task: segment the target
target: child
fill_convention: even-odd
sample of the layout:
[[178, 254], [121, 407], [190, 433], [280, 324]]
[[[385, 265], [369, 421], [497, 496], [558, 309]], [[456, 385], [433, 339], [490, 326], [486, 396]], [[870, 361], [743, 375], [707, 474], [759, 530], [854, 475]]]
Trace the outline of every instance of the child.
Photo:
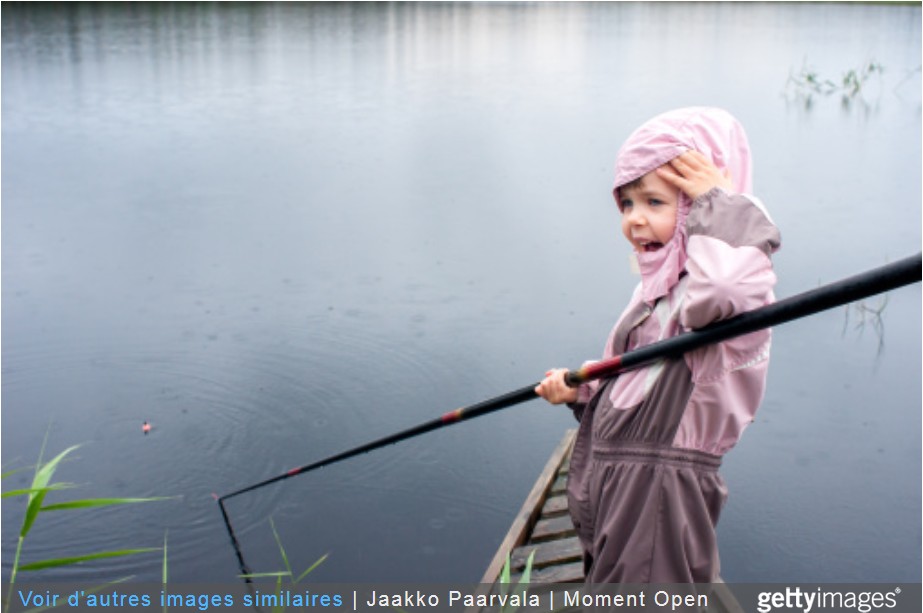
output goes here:
[[[709, 583], [718, 578], [719, 564], [715, 527], [728, 492], [717, 470], [723, 457], [753, 418], [764, 392], [770, 345], [770, 330], [763, 330], [618, 375], [615, 379], [588, 382], [573, 390], [564, 383], [565, 369], [553, 369], [535, 391], [551, 403], [569, 403], [580, 423], [570, 468], [568, 487], [569, 507], [583, 550], [587, 583]], [[751, 188], [750, 152], [743, 128], [728, 112], [711, 108], [688, 108], [665, 113], [645, 123], [629, 137], [617, 156], [614, 195], [621, 212], [622, 232], [633, 247], [642, 279], [603, 349], [605, 358], [771, 303], [775, 279], [769, 255], [780, 247], [780, 234], [757, 198], [747, 195]]]

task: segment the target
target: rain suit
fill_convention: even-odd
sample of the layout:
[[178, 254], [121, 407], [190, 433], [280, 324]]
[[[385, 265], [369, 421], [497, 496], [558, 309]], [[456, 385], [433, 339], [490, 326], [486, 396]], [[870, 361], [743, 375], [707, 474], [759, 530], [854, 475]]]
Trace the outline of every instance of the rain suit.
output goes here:
[[[708, 583], [717, 579], [720, 568], [715, 528], [728, 491], [717, 471], [724, 453], [734, 446], [746, 426], [752, 422], [764, 392], [770, 346], [770, 331], [762, 330], [622, 374], [616, 378], [582, 384], [572, 408], [580, 424], [571, 463], [568, 491], [571, 514], [583, 548], [587, 583]], [[604, 359], [772, 302], [775, 279], [769, 255], [780, 247], [780, 234], [759, 200], [746, 194], [751, 190], [750, 150], [741, 125], [728, 112], [711, 108], [690, 108], [665, 113], [645, 123], [629, 137], [617, 156], [614, 194], [618, 202], [618, 189], [691, 149], [705, 154], [720, 169], [730, 171], [735, 193], [716, 188], [692, 201], [680, 192], [676, 229], [671, 240], [655, 252], [636, 253], [642, 280], [605, 344]]]

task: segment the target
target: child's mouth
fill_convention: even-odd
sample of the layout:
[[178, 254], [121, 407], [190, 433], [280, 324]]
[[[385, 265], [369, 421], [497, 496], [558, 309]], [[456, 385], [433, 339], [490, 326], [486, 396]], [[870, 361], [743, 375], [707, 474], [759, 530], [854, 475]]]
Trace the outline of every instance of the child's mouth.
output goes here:
[[649, 242], [640, 244], [641, 252], [653, 252], [658, 250], [663, 247], [663, 244], [659, 242]]

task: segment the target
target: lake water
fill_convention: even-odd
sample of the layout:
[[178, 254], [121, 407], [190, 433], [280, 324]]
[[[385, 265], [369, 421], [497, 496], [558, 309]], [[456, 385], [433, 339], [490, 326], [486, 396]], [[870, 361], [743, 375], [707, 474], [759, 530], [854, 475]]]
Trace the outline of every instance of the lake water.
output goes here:
[[[611, 195], [612, 162], [622, 141], [641, 121], [674, 107], [705, 104], [728, 108], [747, 127], [755, 159], [755, 187], [783, 233], [783, 248], [775, 258], [780, 298], [916, 253], [921, 245], [921, 13], [918, 5], [756, 4], [131, 4], [3, 5], [2, 11], [2, 457], [4, 469], [34, 464], [47, 432], [47, 456], [81, 442], [82, 446], [57, 477], [80, 486], [67, 497], [177, 496], [167, 501], [94, 512], [43, 513], [26, 542], [23, 561], [168, 542], [171, 581], [236, 581], [238, 564], [213, 497], [539, 379], [546, 369], [595, 358], [635, 284]], [[889, 294], [878, 331], [868, 311], [840, 309], [776, 328], [768, 393], [756, 421], [722, 467], [732, 493], [719, 526], [724, 578], [733, 581], [918, 581], [921, 575], [921, 290], [916, 285]], [[272, 518], [296, 571], [329, 552], [312, 581], [477, 581], [571, 417], [562, 409], [532, 402], [237, 497], [227, 503], [248, 563], [256, 571], [281, 567], [268, 519]], [[149, 554], [47, 572], [46, 579], [160, 579], [161, 556]], [[789, 81], [810, 72], [835, 81], [872, 61], [878, 65], [855, 97], [813, 94]], [[3, 573], [9, 575], [24, 504], [7, 498], [2, 507]], [[27, 471], [4, 478], [3, 491], [26, 486]]]

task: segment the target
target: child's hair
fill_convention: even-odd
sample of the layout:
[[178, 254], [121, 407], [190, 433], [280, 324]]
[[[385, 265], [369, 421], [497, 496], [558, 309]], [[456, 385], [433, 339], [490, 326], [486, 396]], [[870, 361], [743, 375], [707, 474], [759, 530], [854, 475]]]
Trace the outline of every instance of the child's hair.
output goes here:
[[621, 201], [622, 200], [621, 195], [623, 190], [628, 190], [637, 188], [641, 187], [643, 182], [644, 176], [641, 176], [625, 184], [620, 186], [615, 189], [615, 195], [617, 204], [620, 209], [622, 208]]

